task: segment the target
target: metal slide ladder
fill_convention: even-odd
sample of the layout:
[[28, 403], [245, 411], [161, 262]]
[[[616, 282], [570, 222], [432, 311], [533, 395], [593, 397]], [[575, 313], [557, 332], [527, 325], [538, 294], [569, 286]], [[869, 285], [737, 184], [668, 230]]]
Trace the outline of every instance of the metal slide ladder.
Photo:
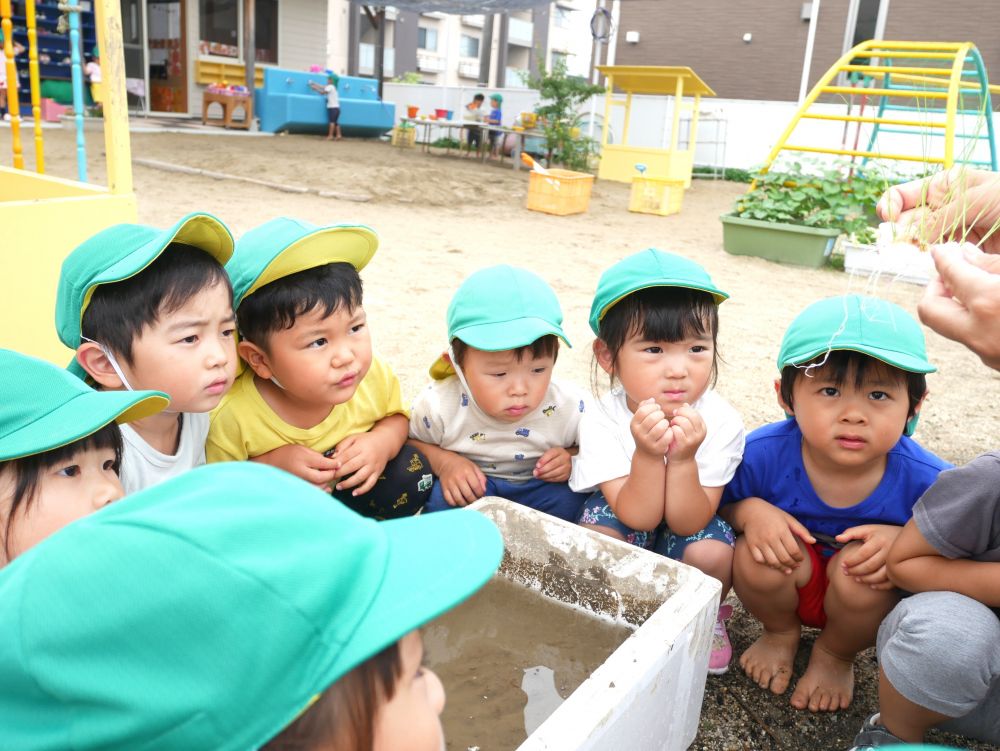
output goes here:
[[[971, 43], [922, 42], [869, 40], [854, 47], [839, 59], [814, 86], [764, 162], [763, 170], [768, 170], [782, 152], [808, 152], [860, 158], [862, 166], [871, 160], [921, 162], [929, 169], [936, 165], [943, 170], [960, 163], [997, 170], [997, 156], [992, 114], [991, 89], [1000, 91], [1000, 87], [990, 87], [979, 50]], [[845, 124], [845, 139], [840, 148], [802, 143], [790, 143], [789, 139], [802, 120], [840, 121]], [[814, 106], [823, 94], [849, 98], [848, 114], [836, 114]], [[853, 98], [859, 94], [879, 100], [876, 115], [852, 114]], [[860, 138], [862, 125], [871, 126], [866, 148], [847, 147], [846, 128], [853, 123]], [[862, 76], [873, 85], [861, 88], [839, 85], [836, 80], [841, 74]], [[899, 150], [894, 153], [879, 149], [879, 136], [892, 133]], [[989, 159], [976, 158], [976, 145], [988, 141]], [[911, 152], [908, 147], [911, 141], [917, 146]]]

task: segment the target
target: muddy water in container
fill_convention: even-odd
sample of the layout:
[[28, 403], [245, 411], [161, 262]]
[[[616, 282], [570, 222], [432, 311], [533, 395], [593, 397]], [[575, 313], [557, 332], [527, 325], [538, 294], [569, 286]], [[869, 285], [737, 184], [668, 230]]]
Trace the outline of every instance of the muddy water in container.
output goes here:
[[611, 621], [544, 596], [539, 592], [498, 576], [475, 596], [424, 629], [425, 663], [437, 672], [449, 693], [442, 719], [448, 748], [463, 751], [472, 747], [502, 751], [515, 750], [633, 631], [631, 626]]
[[504, 537], [505, 553], [496, 578], [474, 599], [424, 628], [427, 662], [440, 673], [449, 695], [444, 718], [449, 749], [493, 751], [596, 751], [610, 749], [677, 751], [687, 748], [695, 737], [705, 683], [708, 657], [718, 603], [720, 583], [690, 567], [502, 499], [485, 497], [461, 513], [482, 513], [494, 521]]

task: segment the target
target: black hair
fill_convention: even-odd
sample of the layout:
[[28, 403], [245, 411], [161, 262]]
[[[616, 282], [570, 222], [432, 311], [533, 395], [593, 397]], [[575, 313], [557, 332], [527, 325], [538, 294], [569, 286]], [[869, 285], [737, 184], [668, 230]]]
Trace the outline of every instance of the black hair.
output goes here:
[[297, 318], [321, 307], [325, 318], [343, 307], [352, 314], [362, 303], [363, 295], [362, 281], [354, 266], [345, 262], [335, 262], [297, 272], [283, 277], [263, 286], [240, 303], [236, 313], [240, 334], [246, 340], [266, 349], [269, 335], [275, 331], [292, 328]]
[[[532, 358], [538, 358], [551, 356], [555, 362], [557, 358], [559, 349], [559, 338], [552, 333], [541, 337], [528, 345], [513, 349], [518, 362], [522, 361], [526, 353], [530, 352]], [[454, 338], [451, 343], [455, 362], [459, 368], [463, 367], [466, 354], [471, 347], [459, 338]]]
[[9, 561], [11, 556], [9, 547], [13, 522], [19, 508], [23, 506], [27, 509], [35, 500], [40, 477], [44, 471], [70, 459], [76, 453], [88, 450], [113, 449], [115, 456], [114, 471], [119, 474], [123, 448], [121, 431], [117, 423], [111, 422], [88, 436], [68, 444], [45, 452], [11, 460], [0, 463], [0, 470], [10, 469], [13, 474], [14, 490], [3, 528], [3, 548], [5, 558]]
[[481, 102], [485, 100], [485, 96], [481, 93], [478, 93], [474, 95], [473, 100], [475, 101], [479, 101]]
[[131, 365], [134, 341], [142, 334], [144, 328], [155, 324], [161, 316], [178, 310], [197, 294], [218, 284], [223, 284], [231, 299], [232, 289], [228, 275], [221, 264], [206, 251], [183, 243], [171, 243], [152, 263], [132, 277], [115, 283], [102, 284], [95, 289], [90, 302], [83, 315], [81, 325], [82, 336], [100, 343]]
[[633, 292], [613, 305], [600, 322], [598, 336], [607, 347], [611, 355], [612, 370], [616, 372], [620, 350], [631, 336], [639, 336], [649, 341], [677, 342], [690, 337], [710, 336], [712, 343], [712, 364], [710, 385], [715, 386], [718, 367], [717, 341], [718, 323], [718, 306], [712, 294], [703, 291], [680, 287], [655, 286]]
[[891, 365], [871, 356], [852, 350], [833, 350], [804, 364], [786, 366], [781, 370], [780, 387], [781, 397], [788, 406], [793, 408], [793, 388], [798, 378], [806, 377], [806, 370], [812, 367], [811, 375], [829, 380], [840, 389], [852, 375], [854, 388], [860, 389], [870, 380], [883, 375], [898, 383], [905, 382], [908, 395], [908, 418], [913, 416], [920, 401], [927, 391], [925, 374], [906, 371]]
[[376, 719], [383, 704], [391, 700], [395, 691], [395, 685], [402, 673], [403, 667], [398, 641], [354, 668], [325, 690], [313, 704], [267, 743], [261, 747], [261, 751], [313, 751], [318, 748], [330, 748], [339, 751], [371, 751], [374, 745]]

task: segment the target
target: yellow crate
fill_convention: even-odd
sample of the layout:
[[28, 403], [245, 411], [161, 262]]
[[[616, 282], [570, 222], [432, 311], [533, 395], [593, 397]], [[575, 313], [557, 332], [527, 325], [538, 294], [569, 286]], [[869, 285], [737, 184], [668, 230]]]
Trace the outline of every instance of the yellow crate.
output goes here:
[[684, 180], [638, 176], [633, 178], [629, 206], [629, 211], [641, 213], [655, 214], [664, 216], [680, 212], [684, 193]]
[[391, 145], [403, 147], [413, 147], [416, 143], [416, 128], [404, 128], [396, 127], [392, 129], [391, 140]]
[[544, 174], [533, 170], [529, 174], [529, 182], [526, 207], [530, 210], [557, 215], [566, 215], [587, 212], [594, 176], [589, 174], [559, 169], [550, 169]]

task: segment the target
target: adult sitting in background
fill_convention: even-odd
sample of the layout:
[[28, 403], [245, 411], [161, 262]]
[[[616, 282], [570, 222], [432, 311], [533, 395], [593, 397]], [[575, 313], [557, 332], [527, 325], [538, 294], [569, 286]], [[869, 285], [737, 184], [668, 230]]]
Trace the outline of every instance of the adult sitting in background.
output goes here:
[[[944, 472], [915, 505], [913, 518], [898, 536], [886, 559], [889, 578], [896, 586], [915, 594], [902, 600], [880, 626], [878, 640], [880, 712], [869, 718], [855, 740], [854, 751], [923, 740], [926, 730], [936, 727], [1000, 745], [1000, 564], [1000, 452], [990, 452], [959, 468]], [[917, 309], [922, 321], [938, 333], [966, 345], [988, 365], [1000, 371], [1000, 236], [994, 232], [1000, 222], [1000, 175], [956, 168], [923, 181], [915, 181], [889, 189], [877, 207], [883, 219], [920, 227], [922, 237], [933, 242], [964, 240], [980, 244], [939, 245], [931, 249], [939, 277], [930, 283]]]

